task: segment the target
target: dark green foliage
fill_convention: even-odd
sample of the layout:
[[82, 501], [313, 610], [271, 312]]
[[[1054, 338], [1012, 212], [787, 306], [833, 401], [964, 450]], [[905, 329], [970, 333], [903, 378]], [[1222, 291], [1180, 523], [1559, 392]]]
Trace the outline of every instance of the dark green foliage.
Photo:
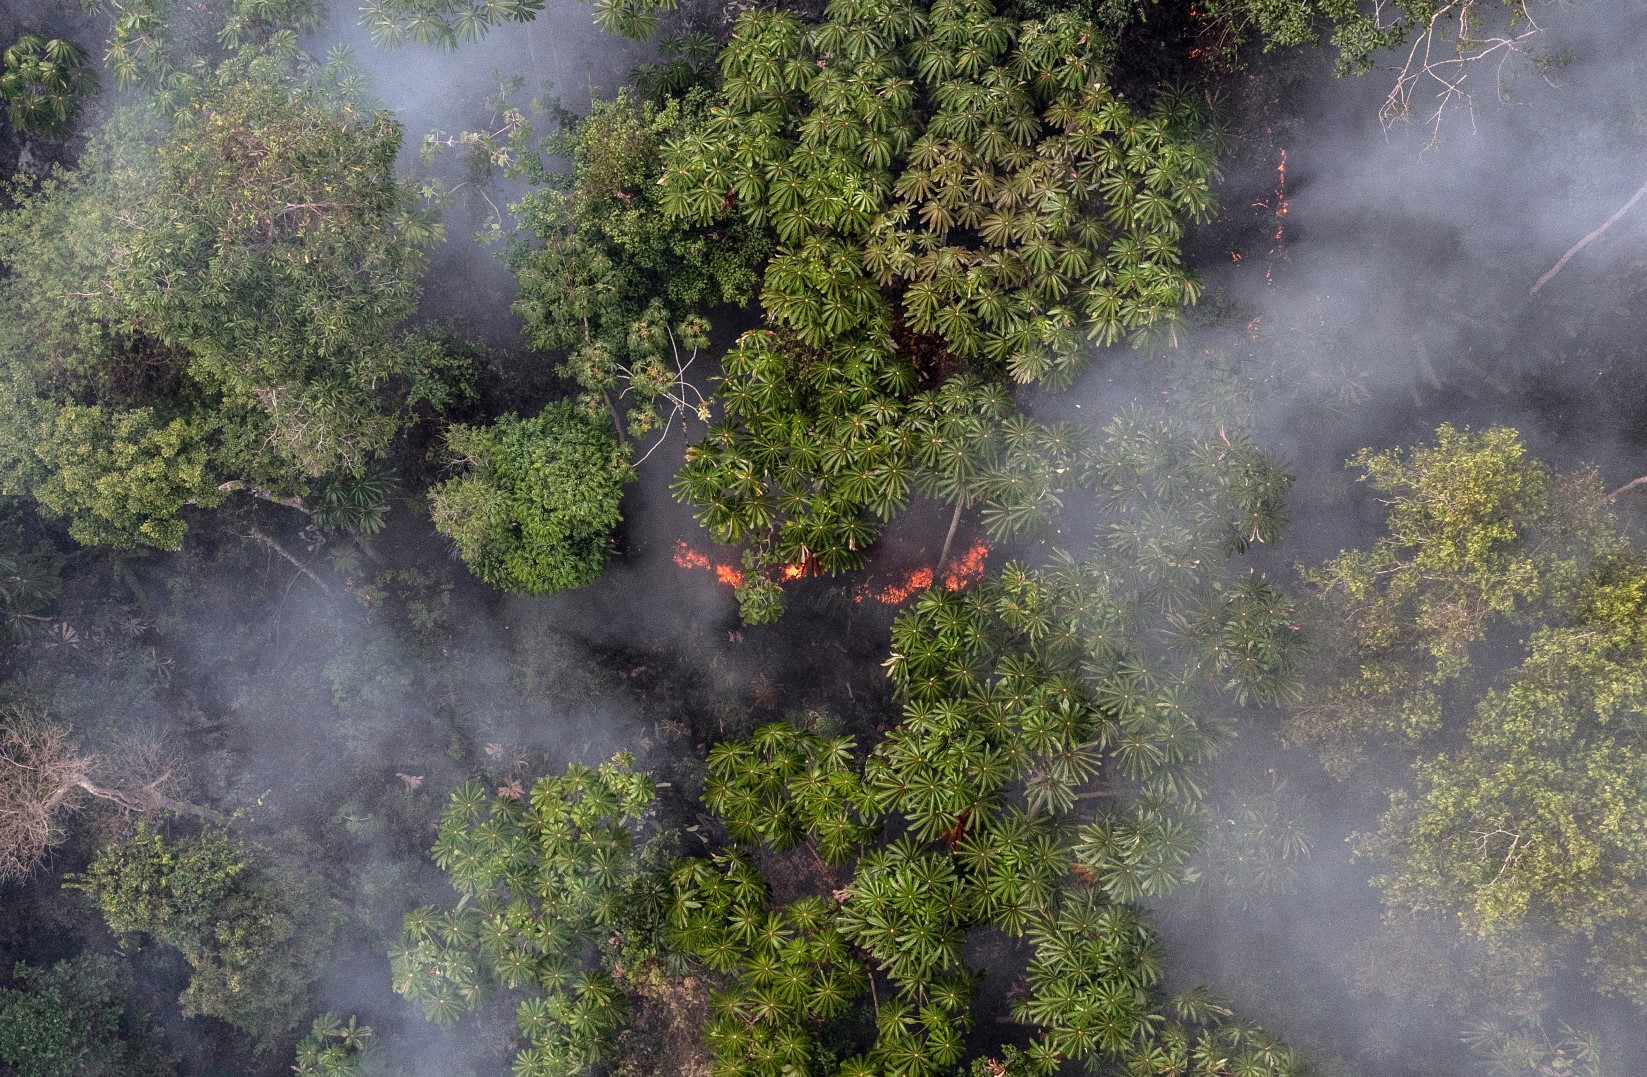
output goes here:
[[617, 964], [645, 961], [663, 910], [660, 873], [646, 843], [636, 844], [631, 831], [653, 802], [653, 782], [621, 756], [596, 768], [572, 764], [563, 777], [542, 777], [527, 791], [490, 796], [473, 781], [454, 792], [432, 853], [463, 898], [445, 913], [428, 906], [406, 915], [402, 942], [391, 955], [394, 990], [422, 1006], [430, 1020], [448, 1025], [479, 1005], [494, 984], [530, 990], [516, 1014], [526, 1044], [514, 1061], [518, 1077], [565, 1077], [584, 1072], [604, 1055], [629, 1009], [624, 983], [589, 959], [594, 952]]
[[1238, 787], [1214, 806], [1212, 829], [1202, 860], [1204, 887], [1230, 911], [1248, 912], [1270, 895], [1295, 891], [1304, 862], [1311, 856], [1311, 828], [1304, 822], [1307, 810], [1301, 799], [1288, 789], [1286, 780], [1271, 772], [1268, 784]]
[[566, 134], [544, 141], [545, 151], [571, 157], [571, 173], [544, 173], [551, 185], [527, 194], [515, 208], [521, 222], [542, 244], [520, 249], [510, 258], [521, 291], [514, 307], [534, 348], [567, 355], [562, 369], [581, 389], [580, 403], [593, 414], [611, 411], [613, 420], [639, 441], [675, 421], [697, 416], [701, 408], [684, 376], [684, 366], [706, 342], [707, 323], [693, 312], [704, 305], [745, 301], [755, 288], [755, 268], [764, 255], [761, 233], [739, 223], [712, 234], [661, 214], [657, 181], [661, 141], [702, 111], [702, 101], [636, 105], [621, 93], [616, 101], [596, 103], [591, 115]]
[[61, 39], [45, 40], [31, 33], [19, 39], [3, 53], [4, 70], [0, 74], [0, 99], [4, 99], [10, 124], [20, 131], [60, 136], [71, 131], [79, 115], [83, 99], [96, 89], [97, 81], [84, 46]]
[[19, 963], [13, 973], [19, 986], [0, 990], [0, 1060], [10, 1065], [17, 1077], [162, 1077], [172, 1072], [169, 1062], [156, 1046], [146, 1016], [131, 1013], [129, 998], [133, 986], [122, 964], [110, 956], [86, 952], [72, 960], [38, 968]]
[[515, 592], [546, 593], [591, 583], [605, 570], [610, 533], [621, 518], [619, 507], [623, 485], [631, 475], [627, 450], [621, 448], [609, 428], [566, 401], [548, 404], [540, 414], [526, 420], [510, 414], [485, 427], [454, 425], [447, 430], [447, 447], [453, 461], [465, 468], [463, 474], [433, 487], [429, 493], [436, 528], [453, 539], [463, 560], [483, 581]]
[[311, 513], [312, 522], [318, 527], [338, 529], [371, 536], [382, 530], [389, 510], [388, 498], [395, 488], [394, 480], [381, 472], [335, 477], [321, 484], [319, 498]]
[[354, 1015], [345, 1023], [332, 1014], [328, 1013], [314, 1020], [309, 1034], [296, 1047], [296, 1063], [291, 1069], [300, 1077], [367, 1077], [385, 1072], [374, 1048], [372, 1028], [358, 1024]]
[[1524, 1020], [1511, 1022], [1482, 1022], [1466, 1030], [1463, 1039], [1482, 1064], [1482, 1071], [1492, 1077], [1601, 1077], [1613, 1071], [1608, 1054], [1597, 1037], [1563, 1024], [1553, 1035], [1540, 1020]]
[[198, 837], [169, 840], [141, 821], [131, 839], [107, 847], [69, 884], [88, 893], [100, 908], [111, 931], [121, 935], [142, 935], [181, 951], [194, 972], [179, 1001], [185, 1015], [203, 1014], [227, 1021], [264, 1043], [294, 1026], [305, 1006], [308, 986], [319, 970], [334, 923], [330, 903], [305, 876], [289, 871], [272, 872], [255, 864], [247, 847], [223, 830], [207, 827]]

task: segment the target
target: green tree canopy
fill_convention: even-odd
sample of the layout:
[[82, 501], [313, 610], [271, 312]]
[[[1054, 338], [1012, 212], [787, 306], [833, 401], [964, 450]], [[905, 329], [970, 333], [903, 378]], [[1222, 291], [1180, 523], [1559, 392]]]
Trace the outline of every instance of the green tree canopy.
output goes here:
[[148, 1016], [131, 1010], [132, 980], [120, 961], [107, 955], [88, 952], [48, 967], [35, 967], [19, 962], [14, 971], [18, 986], [0, 989], [0, 1057], [18, 1077], [164, 1077], [173, 1071], [170, 1062], [158, 1048]]
[[700, 402], [684, 379], [683, 364], [706, 343], [707, 324], [695, 312], [705, 305], [746, 301], [755, 288], [757, 267], [764, 254], [763, 233], [739, 221], [713, 232], [665, 217], [659, 207], [660, 143], [703, 109], [699, 100], [637, 105], [622, 93], [614, 102], [596, 102], [592, 114], [564, 134], [544, 140], [543, 149], [569, 157], [573, 167], [568, 173], [541, 172], [542, 187], [527, 194], [515, 208], [522, 225], [539, 243], [519, 247], [509, 258], [521, 290], [514, 308], [533, 347], [566, 355], [562, 370], [583, 390], [579, 402], [590, 411], [611, 411], [614, 422], [636, 439], [644, 439], [675, 418], [697, 417]]
[[255, 863], [247, 846], [221, 829], [209, 826], [197, 836], [170, 840], [142, 821], [131, 839], [104, 847], [83, 873], [72, 877], [68, 884], [91, 895], [115, 934], [145, 936], [180, 951], [193, 969], [190, 981], [179, 1000], [185, 1015], [215, 1016], [245, 1031], [264, 1045], [296, 1025], [306, 1006], [307, 992], [328, 947], [334, 920], [330, 901], [300, 872], [271, 870]]
[[438, 234], [392, 171], [401, 138], [398, 124], [298, 75], [292, 54], [241, 56], [212, 73], [174, 79], [163, 101], [124, 109], [92, 141], [78, 171], [14, 193], [17, 205], [0, 220], [0, 258], [9, 274], [0, 293], [7, 325], [0, 343], [0, 387], [9, 403], [0, 436], [0, 471], [6, 492], [32, 495], [82, 542], [177, 547], [185, 530], [178, 514], [187, 503], [213, 504], [238, 483], [293, 494], [312, 476], [359, 472], [386, 448], [402, 420], [394, 395], [428, 351], [408, 344], [397, 331], [418, 300], [423, 246]]
[[598, 578], [607, 564], [609, 535], [620, 519], [621, 488], [631, 475], [627, 451], [619, 446], [609, 425], [593, 418], [570, 402], [555, 402], [528, 420], [510, 414], [483, 428], [454, 424], [447, 431], [447, 447], [454, 462], [463, 466], [464, 472], [429, 491], [436, 528], [453, 539], [463, 560], [484, 581], [515, 592], [543, 593], [581, 586]]
[[512, 1067], [519, 1077], [567, 1077], [584, 1072], [604, 1055], [627, 1013], [627, 993], [613, 966], [620, 962], [645, 960], [662, 913], [662, 871], [648, 842], [635, 840], [634, 829], [653, 803], [654, 787], [649, 776], [631, 770], [628, 757], [620, 756], [595, 768], [573, 763], [562, 776], [543, 776], [526, 793], [491, 796], [475, 781], [456, 789], [441, 822], [433, 857], [463, 897], [449, 912], [424, 907], [406, 915], [402, 942], [391, 955], [395, 991], [422, 1005], [429, 1019], [447, 1025], [480, 1006], [492, 985], [529, 989], [516, 1011], [520, 1032], [527, 1042]]
[[[745, 587], [771, 590], [770, 571], [784, 563], [831, 573], [851, 569], [913, 487], [937, 486], [957, 506], [981, 499], [967, 475], [989, 470], [991, 450], [1060, 439], [1027, 422], [1000, 430], [1013, 411], [1002, 381], [1068, 383], [1091, 350], [1086, 343], [1169, 336], [1179, 310], [1200, 292], [1179, 253], [1186, 225], [1213, 210], [1205, 112], [1192, 97], [1165, 91], [1146, 112], [1137, 110], [1110, 88], [1104, 67], [1110, 42], [1102, 30], [1067, 12], [1024, 23], [999, 16], [987, 0], [836, 0], [816, 25], [787, 12], [747, 12], [720, 57], [720, 88], [706, 117], [669, 139], [663, 152], [660, 206], [668, 217], [719, 231], [741, 224], [770, 234], [775, 245], [764, 272], [760, 299], [770, 327], [746, 334], [723, 360], [722, 415], [703, 442], [691, 449], [677, 488], [719, 541], [750, 545], [756, 560]], [[999, 522], [1045, 513], [1032, 491], [1003, 506]], [[750, 601], [745, 608], [774, 617], [772, 604]]]
[[1367, 745], [1402, 745], [1416, 754], [1412, 789], [1397, 790], [1376, 834], [1364, 836], [1360, 849], [1390, 865], [1380, 880], [1392, 917], [1424, 913], [1454, 917], [1490, 960], [1527, 967], [1533, 979], [1551, 974], [1564, 947], [1584, 953], [1598, 985], [1647, 1006], [1647, 848], [1634, 821], [1647, 769], [1639, 741], [1646, 726], [1647, 565], [1614, 516], [1594, 470], [1559, 474], [1529, 456], [1514, 430], [1460, 431], [1444, 425], [1431, 443], [1352, 459], [1387, 508], [1388, 534], [1367, 550], [1348, 551], [1305, 575], [1321, 670], [1288, 723], [1289, 736], [1321, 747], [1330, 766], [1347, 771]]

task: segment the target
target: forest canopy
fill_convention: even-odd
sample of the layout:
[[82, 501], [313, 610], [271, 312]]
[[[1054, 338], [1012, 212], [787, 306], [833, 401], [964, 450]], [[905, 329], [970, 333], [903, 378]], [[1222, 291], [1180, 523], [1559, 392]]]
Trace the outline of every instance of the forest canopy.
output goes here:
[[[1076, 1070], [1133, 1077], [1604, 1077], [1647, 1067], [1646, 598], [1634, 381], [1647, 272], [1628, 259], [1613, 187], [1647, 132], [1640, 13], [1570, 14], [1543, 54], [1536, 8], [1461, 0], [789, 0], [760, 7], [601, 0], [567, 14], [536, 0], [93, 0], [0, 11], [0, 396], [0, 1072], [38, 1077], [503, 1077], [1051, 1077]], [[1496, 97], [1465, 149], [1379, 129], [1402, 115], [1441, 121], [1491, 74]], [[1546, 241], [1584, 219], [1559, 261]]]

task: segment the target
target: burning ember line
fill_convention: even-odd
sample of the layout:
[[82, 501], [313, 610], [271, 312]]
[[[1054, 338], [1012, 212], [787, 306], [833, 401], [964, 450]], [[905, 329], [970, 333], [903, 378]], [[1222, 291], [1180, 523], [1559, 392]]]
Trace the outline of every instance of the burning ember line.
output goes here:
[[[853, 602], [861, 603], [868, 599], [887, 605], [899, 605], [937, 585], [951, 591], [965, 590], [982, 578], [991, 549], [981, 538], [969, 548], [947, 562], [940, 576], [930, 567], [922, 567], [878, 583], [862, 583], [853, 588]], [[737, 587], [745, 581], [744, 571], [734, 565], [714, 562], [707, 556], [689, 547], [684, 540], [677, 540], [673, 560], [681, 568], [711, 570], [722, 585]], [[814, 574], [805, 563], [783, 565], [775, 574], [787, 581]]]

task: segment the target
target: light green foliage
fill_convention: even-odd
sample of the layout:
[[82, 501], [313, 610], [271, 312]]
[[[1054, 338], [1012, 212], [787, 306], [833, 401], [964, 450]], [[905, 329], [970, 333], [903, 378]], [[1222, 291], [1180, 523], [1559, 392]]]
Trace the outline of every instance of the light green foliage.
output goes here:
[[1417, 763], [1415, 792], [1395, 795], [1378, 837], [1366, 849], [1390, 860], [1395, 870], [1381, 880], [1391, 908], [1456, 912], [1464, 929], [1512, 946], [1521, 935], [1551, 932], [1588, 950], [1592, 973], [1600, 985], [1647, 1007], [1647, 842], [1637, 823], [1642, 789], [1647, 787], [1647, 753], [1640, 748], [1647, 722], [1647, 568], [1638, 563], [1604, 566], [1579, 592], [1576, 612], [1563, 622], [1542, 627], [1527, 641], [1527, 655], [1503, 689], [1487, 692], [1465, 732], [1465, 744]]
[[1023, 24], [997, 17], [987, 0], [941, 0], [930, 7], [891, 0], [838, 0], [814, 27], [785, 12], [744, 14], [721, 58], [722, 91], [709, 123], [670, 144], [664, 172], [665, 212], [707, 224], [737, 215], [775, 232], [781, 244], [767, 271], [763, 300], [770, 317], [808, 347], [823, 347], [851, 333], [884, 350], [894, 314], [883, 288], [900, 295], [898, 319], [916, 333], [936, 333], [955, 356], [984, 360], [1022, 380], [1067, 379], [1078, 364], [1077, 333], [1107, 342], [1170, 320], [1199, 290], [1177, 259], [1184, 219], [1211, 213], [1210, 156], [1201, 137], [1202, 115], [1189, 98], [1166, 94], [1148, 116], [1137, 115], [1103, 82], [1097, 29], [1068, 14]]
[[738, 842], [765, 845], [782, 852], [808, 838], [816, 843], [822, 855], [832, 863], [844, 862], [876, 830], [864, 819], [874, 811], [854, 768], [854, 740], [849, 737], [826, 738], [785, 723], [773, 723], [758, 729], [748, 741], [723, 742], [710, 750], [703, 802], [725, 821], [729, 835]]
[[[1289, 727], [1291, 736], [1324, 744], [1329, 762], [1347, 766], [1363, 743], [1402, 735], [1419, 750], [1412, 789], [1396, 791], [1377, 834], [1364, 837], [1361, 850], [1391, 865], [1380, 881], [1392, 915], [1418, 912], [1453, 917], [1493, 961], [1522, 968], [1514, 954], [1542, 954], [1553, 944], [1586, 954], [1597, 985], [1647, 1006], [1647, 845], [1635, 824], [1647, 767], [1640, 745], [1647, 708], [1647, 566], [1625, 537], [1592, 470], [1559, 476], [1528, 456], [1514, 431], [1461, 432], [1443, 426], [1432, 444], [1355, 458], [1388, 509], [1389, 535], [1365, 551], [1347, 552], [1308, 575], [1324, 668]], [[1476, 665], [1506, 653], [1487, 634], [1496, 625], [1535, 626], [1484, 693], [1466, 678]], [[1553, 956], [1536, 971], [1552, 973]]]
[[79, 115], [83, 98], [95, 91], [97, 82], [85, 48], [76, 43], [60, 39], [45, 40], [31, 33], [19, 39], [3, 53], [4, 70], [0, 72], [0, 98], [5, 100], [9, 122], [16, 130], [50, 135], [62, 135], [71, 131]]
[[[361, 6], [361, 23], [370, 28], [375, 43], [395, 47], [411, 42], [451, 49], [461, 42], [481, 40], [492, 28], [508, 22], [531, 22], [544, 9], [544, 0], [364, 0]], [[593, 0], [595, 24], [606, 31], [637, 39], [649, 37], [658, 28], [659, 12], [675, 8], [675, 0]]]
[[[1104, 343], [1165, 333], [1199, 288], [1178, 257], [1185, 223], [1212, 210], [1203, 112], [1189, 97], [1166, 92], [1146, 116], [1134, 111], [1104, 84], [1102, 32], [1067, 12], [1025, 24], [998, 17], [986, 0], [940, 0], [929, 8], [902, 0], [836, 0], [816, 26], [783, 11], [744, 14], [720, 60], [721, 87], [710, 115], [666, 143], [660, 204], [667, 215], [717, 229], [741, 221], [776, 237], [760, 295], [771, 328], [746, 334], [723, 361], [722, 419], [690, 454], [677, 488], [719, 541], [754, 545], [765, 571], [785, 562], [832, 573], [851, 569], [926, 469], [952, 488], [943, 496], [965, 505], [978, 495], [944, 467], [916, 457], [932, 434], [916, 427], [952, 416], [998, 424], [1011, 413], [1010, 399], [974, 380], [949, 395], [916, 395], [964, 370], [990, 380], [1067, 382], [1082, 362], [1082, 335]], [[966, 438], [1019, 446], [1023, 433], [974, 431]], [[775, 603], [751, 601], [751, 611], [775, 614]]]
[[179, 1000], [184, 1014], [220, 1017], [265, 1043], [295, 1025], [327, 947], [333, 922], [328, 900], [297, 872], [271, 872], [255, 866], [245, 845], [220, 829], [207, 828], [197, 837], [170, 841], [141, 821], [130, 840], [106, 847], [70, 885], [87, 892], [99, 906], [111, 931], [121, 935], [140, 934], [181, 951], [194, 972]]
[[678, 416], [684, 421], [703, 410], [684, 378], [684, 366], [707, 341], [707, 322], [692, 312], [703, 305], [746, 301], [756, 285], [755, 269], [764, 254], [761, 234], [738, 221], [713, 233], [664, 216], [657, 205], [660, 142], [703, 108], [700, 101], [636, 105], [621, 93], [616, 101], [596, 103], [592, 113], [568, 133], [544, 141], [543, 150], [571, 157], [571, 172], [542, 174], [549, 186], [527, 194], [515, 208], [522, 223], [542, 244], [519, 249], [509, 258], [521, 290], [514, 308], [533, 347], [567, 355], [562, 370], [581, 388], [580, 403], [592, 412], [607, 412], [637, 440], [646, 438]]
[[1312, 637], [1325, 660], [1302, 705], [1288, 718], [1288, 739], [1318, 746], [1332, 770], [1342, 773], [1355, 764], [1360, 741], [1393, 736], [1418, 740], [1436, 731], [1441, 720], [1441, 691], [1468, 671], [1471, 650], [1493, 623], [1552, 615], [1567, 601], [1591, 561], [1622, 549], [1616, 527], [1607, 520], [1598, 479], [1592, 472], [1559, 476], [1529, 457], [1513, 429], [1497, 428], [1477, 433], [1442, 426], [1432, 444], [1378, 453], [1365, 450], [1349, 461], [1388, 509], [1388, 535], [1366, 551], [1349, 551], [1304, 574], [1313, 597], [1308, 609]]
[[151, 1042], [152, 1033], [146, 1018], [131, 1016], [128, 1007], [132, 983], [117, 960], [102, 954], [87, 953], [49, 967], [32, 967], [20, 962], [14, 972], [19, 986], [0, 990], [0, 1058], [17, 1077], [161, 1077], [172, 1072], [170, 1064]]
[[[521, 1034], [528, 1044], [516, 1057], [513, 1070], [520, 1077], [565, 1077], [584, 1072], [604, 1054], [627, 1013], [627, 996], [619, 976], [624, 965], [646, 960], [663, 906], [660, 872], [632, 833], [655, 796], [651, 778], [631, 770], [627, 757], [619, 756], [595, 769], [573, 763], [562, 777], [544, 776], [524, 795], [489, 796], [475, 781], [459, 787], [443, 817], [433, 855], [463, 898], [444, 913], [428, 906], [406, 915], [402, 943], [391, 955], [394, 990], [423, 1007], [429, 1019], [447, 1025], [480, 1005], [492, 984], [530, 990], [516, 1012]], [[590, 960], [594, 954], [614, 964], [609, 972]]]
[[436, 528], [453, 539], [465, 563], [483, 580], [508, 590], [527, 593], [551, 592], [590, 583], [603, 573], [608, 554], [608, 536], [619, 521], [622, 486], [632, 475], [627, 451], [619, 447], [610, 428], [592, 419], [570, 402], [555, 402], [531, 419], [508, 415], [485, 427], [454, 425], [447, 430], [447, 447], [454, 461], [464, 466], [465, 472], [434, 487], [429, 493]]
[[8, 326], [0, 347], [0, 382], [10, 403], [0, 436], [0, 472], [7, 492], [32, 495], [86, 542], [178, 546], [184, 505], [216, 503], [225, 479], [293, 493], [311, 476], [359, 472], [388, 446], [402, 419], [387, 386], [398, 389], [429, 350], [401, 340], [396, 329], [417, 303], [422, 248], [439, 230], [413, 212], [412, 195], [393, 175], [401, 133], [393, 120], [304, 82], [293, 54], [242, 56], [210, 74], [170, 80], [167, 107], [124, 109], [93, 141], [76, 172], [15, 193], [17, 207], [0, 219], [0, 257], [10, 274], [0, 295]]
[[17, 406], [0, 430], [0, 452], [5, 464], [3, 479], [7, 493], [28, 493], [47, 514], [68, 519], [70, 535], [83, 544], [123, 547], [139, 544], [174, 550], [180, 546], [187, 527], [177, 514], [185, 503], [214, 504], [221, 500], [211, 469], [205, 434], [200, 425], [178, 417], [163, 423], [153, 408], [115, 409], [66, 403], [56, 408], [22, 395], [14, 382], [0, 389]]
[[372, 1028], [358, 1024], [354, 1015], [345, 1023], [332, 1014], [328, 1013], [314, 1020], [310, 1032], [296, 1047], [296, 1063], [291, 1069], [300, 1077], [367, 1077], [385, 1072], [374, 1049]]
[[737, 977], [729, 987], [711, 996], [715, 1014], [702, 1033], [712, 1053], [717, 1076], [772, 1077], [806, 1071], [832, 1060], [830, 1026], [867, 987], [868, 976], [834, 923], [837, 905], [823, 898], [804, 898], [782, 909], [772, 910], [765, 882], [746, 857], [734, 853], [711, 860], [683, 860], [670, 879], [671, 901], [665, 933], [671, 947], [700, 958], [712, 969]]

